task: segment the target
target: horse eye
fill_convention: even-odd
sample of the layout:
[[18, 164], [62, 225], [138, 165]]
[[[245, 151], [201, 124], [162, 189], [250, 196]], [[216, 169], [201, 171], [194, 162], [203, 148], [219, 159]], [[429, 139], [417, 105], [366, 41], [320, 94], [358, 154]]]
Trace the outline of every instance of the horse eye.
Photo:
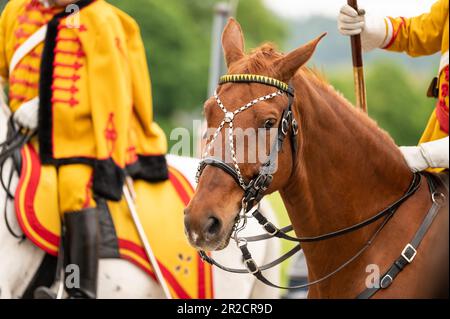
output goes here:
[[266, 120], [264, 124], [264, 128], [266, 129], [270, 129], [271, 128], [276, 124], [276, 120], [274, 119], [268, 119], [270, 120]]

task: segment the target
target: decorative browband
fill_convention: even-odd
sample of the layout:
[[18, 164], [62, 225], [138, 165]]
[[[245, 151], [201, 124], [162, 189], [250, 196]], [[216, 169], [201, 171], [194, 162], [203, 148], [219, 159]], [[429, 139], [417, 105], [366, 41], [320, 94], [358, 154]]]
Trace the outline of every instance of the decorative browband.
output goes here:
[[258, 83], [267, 85], [275, 87], [293, 96], [293, 89], [287, 84], [279, 80], [269, 77], [260, 75], [250, 74], [232, 74], [230, 75], [225, 75], [220, 77], [219, 81], [219, 85], [227, 83]]

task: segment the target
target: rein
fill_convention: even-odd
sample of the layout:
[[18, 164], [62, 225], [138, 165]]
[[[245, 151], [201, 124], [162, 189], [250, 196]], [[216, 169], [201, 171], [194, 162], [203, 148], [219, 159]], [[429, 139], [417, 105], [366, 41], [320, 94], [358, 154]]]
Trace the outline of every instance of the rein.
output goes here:
[[[264, 196], [272, 181], [277, 157], [287, 136], [290, 135], [294, 162], [296, 157], [297, 149], [298, 121], [294, 118], [292, 110], [294, 95], [294, 89], [284, 82], [265, 76], [249, 74], [235, 74], [222, 76], [219, 81], [219, 85], [230, 83], [259, 83], [278, 88], [277, 92], [258, 98], [252, 101], [233, 112], [229, 112], [223, 104], [216, 92], [214, 94], [218, 107], [224, 112], [225, 116], [207, 146], [197, 170], [196, 179], [197, 185], [204, 169], [208, 166], [217, 167], [233, 178], [238, 185], [244, 190], [240, 212], [236, 219], [232, 236], [241, 251], [245, 268], [240, 269], [226, 267], [217, 262], [203, 251], [198, 251], [203, 260], [228, 272], [243, 274], [251, 273], [259, 280], [272, 287], [283, 289], [294, 289], [305, 288], [319, 283], [331, 277], [344, 268], [369, 248], [373, 241], [396, 212], [398, 207], [414, 194], [420, 188], [422, 175], [415, 173], [407, 192], [400, 198], [385, 209], [365, 220], [354, 225], [322, 235], [307, 237], [296, 237], [286, 234], [294, 229], [292, 225], [282, 228], [278, 228], [265, 217], [259, 210], [259, 203]], [[285, 287], [273, 284], [261, 272], [278, 265], [302, 250], [300, 242], [317, 242], [344, 235], [374, 223], [384, 217], [384, 219], [364, 246], [354, 255], [334, 270], [321, 278], [306, 284], [295, 286]], [[236, 157], [233, 136], [233, 121], [236, 115], [250, 108], [259, 102], [271, 99], [286, 93], [289, 103], [283, 112], [278, 129], [278, 136], [272, 147], [268, 160], [261, 166], [259, 174], [246, 183], [241, 173]], [[298, 243], [295, 247], [277, 259], [263, 266], [258, 266], [254, 260], [248, 248], [248, 242], [263, 241], [275, 237]], [[233, 165], [229, 165], [223, 160], [208, 156], [212, 145], [217, 138], [220, 132], [227, 124], [230, 128], [228, 138]], [[261, 235], [248, 237], [239, 237], [239, 232], [243, 230], [247, 223], [247, 218], [255, 218], [262, 227], [266, 233]], [[430, 187], [434, 199], [437, 194], [445, 196], [434, 189]]]
[[[17, 128], [11, 116], [8, 125], [8, 131], [6, 140], [0, 144], [0, 186], [5, 192], [4, 219], [9, 233], [14, 237], [21, 240], [25, 239], [25, 235], [21, 234], [16, 234], [12, 228], [8, 219], [7, 210], [7, 202], [14, 200], [14, 196], [11, 191], [11, 187], [14, 175], [15, 172], [20, 175], [21, 165], [21, 160], [20, 151], [23, 146], [29, 142], [33, 134], [29, 130], [25, 130], [21, 128]], [[8, 160], [11, 160], [12, 165], [5, 181], [4, 177], [5, 167]]]

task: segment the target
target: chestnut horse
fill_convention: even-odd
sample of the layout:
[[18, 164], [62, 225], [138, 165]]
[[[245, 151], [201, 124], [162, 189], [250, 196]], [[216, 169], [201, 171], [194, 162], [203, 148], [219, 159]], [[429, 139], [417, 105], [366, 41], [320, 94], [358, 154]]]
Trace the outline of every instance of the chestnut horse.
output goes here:
[[[298, 122], [298, 134], [296, 140], [286, 139], [278, 153], [277, 170], [265, 195], [279, 190], [297, 237], [312, 237], [334, 232], [368, 220], [404, 196], [411, 186], [411, 181], [418, 177], [415, 192], [400, 204], [388, 220], [378, 219], [351, 232], [323, 240], [302, 243], [307, 262], [310, 282], [327, 277], [309, 288], [309, 298], [355, 298], [368, 287], [367, 283], [377, 269], [382, 276], [388, 270], [420, 227], [433, 204], [426, 176], [412, 174], [394, 141], [365, 114], [355, 108], [328, 84], [304, 65], [310, 59], [321, 37], [285, 55], [276, 52], [272, 46], [266, 44], [247, 55], [244, 51], [244, 38], [239, 24], [231, 18], [224, 31], [222, 41], [229, 74], [256, 74], [276, 79], [293, 87], [295, 95], [292, 105], [293, 118]], [[236, 178], [222, 167], [207, 165], [202, 169], [196, 193], [185, 211], [186, 233], [192, 245], [200, 250], [218, 250], [226, 246], [235, 228], [244, 193]], [[421, 243], [414, 260], [399, 274], [388, 288], [379, 290], [374, 294], [373, 298], [431, 298], [448, 296], [448, 273], [449, 225], [448, 200], [444, 200]], [[204, 111], [209, 129], [214, 129], [224, 122], [233, 122], [234, 128], [249, 129], [280, 125], [288, 100], [284, 94], [274, 95], [227, 119], [227, 112], [236, 112], [240, 106], [261, 96], [266, 96], [276, 91], [272, 86], [259, 83], [224, 83], [217, 88], [217, 96], [206, 101]], [[235, 162], [226, 164], [248, 181], [260, 173], [261, 163], [239, 163], [236, 169]], [[229, 137], [215, 140], [224, 150]], [[440, 184], [438, 191], [447, 194], [446, 185]], [[357, 252], [366, 245], [367, 249], [357, 256]], [[340, 269], [353, 256], [357, 257]], [[294, 142], [298, 152], [293, 151]]]

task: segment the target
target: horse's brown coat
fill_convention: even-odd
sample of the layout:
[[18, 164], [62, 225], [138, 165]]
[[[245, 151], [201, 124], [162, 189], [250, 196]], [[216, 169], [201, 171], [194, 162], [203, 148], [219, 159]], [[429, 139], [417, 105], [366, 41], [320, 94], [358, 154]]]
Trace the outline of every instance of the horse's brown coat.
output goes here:
[[[303, 65], [311, 56], [321, 37], [286, 55], [278, 54], [271, 45], [265, 45], [248, 55], [244, 54], [242, 31], [236, 21], [230, 20], [223, 37], [223, 45], [230, 73], [248, 73], [265, 75], [290, 82], [295, 90], [294, 114], [300, 124], [298, 156], [293, 167], [291, 148], [287, 140], [279, 157], [279, 167], [269, 192], [280, 191], [297, 236], [315, 236], [347, 227], [367, 219], [391, 204], [405, 193], [412, 179], [412, 175], [398, 148], [388, 134], [383, 131], [364, 113], [356, 109], [330, 86]], [[310, 288], [309, 298], [354, 298], [364, 290], [367, 276], [366, 267], [372, 264], [378, 265], [382, 274], [387, 270], [413, 236], [431, 206], [431, 197], [424, 177], [421, 186], [416, 194], [401, 206], [367, 251], [347, 267], [329, 279]], [[448, 202], [441, 210], [418, 250], [415, 261], [401, 273], [389, 289], [376, 293], [376, 298], [423, 298], [448, 296], [448, 241], [449, 219]], [[242, 196], [242, 191], [233, 180], [219, 169], [207, 167], [202, 175], [196, 194], [186, 211], [191, 227], [201, 230], [206, 217], [212, 214], [218, 217], [223, 227], [221, 244], [204, 242], [203, 248], [220, 248], [228, 239]], [[315, 243], [303, 244], [308, 265], [310, 282], [331, 272], [357, 252], [373, 234], [380, 222], [343, 236]], [[235, 121], [235, 127], [247, 128], [251, 127], [258, 128], [266, 119], [275, 118], [279, 120], [288, 100], [284, 97], [279, 97], [240, 114]], [[225, 105], [238, 107], [257, 97], [273, 92], [273, 88], [258, 84], [226, 84], [219, 88], [218, 93]], [[224, 115], [212, 99], [205, 102], [205, 113], [209, 127], [216, 127]], [[259, 165], [240, 164], [244, 177], [250, 178], [258, 171]]]

